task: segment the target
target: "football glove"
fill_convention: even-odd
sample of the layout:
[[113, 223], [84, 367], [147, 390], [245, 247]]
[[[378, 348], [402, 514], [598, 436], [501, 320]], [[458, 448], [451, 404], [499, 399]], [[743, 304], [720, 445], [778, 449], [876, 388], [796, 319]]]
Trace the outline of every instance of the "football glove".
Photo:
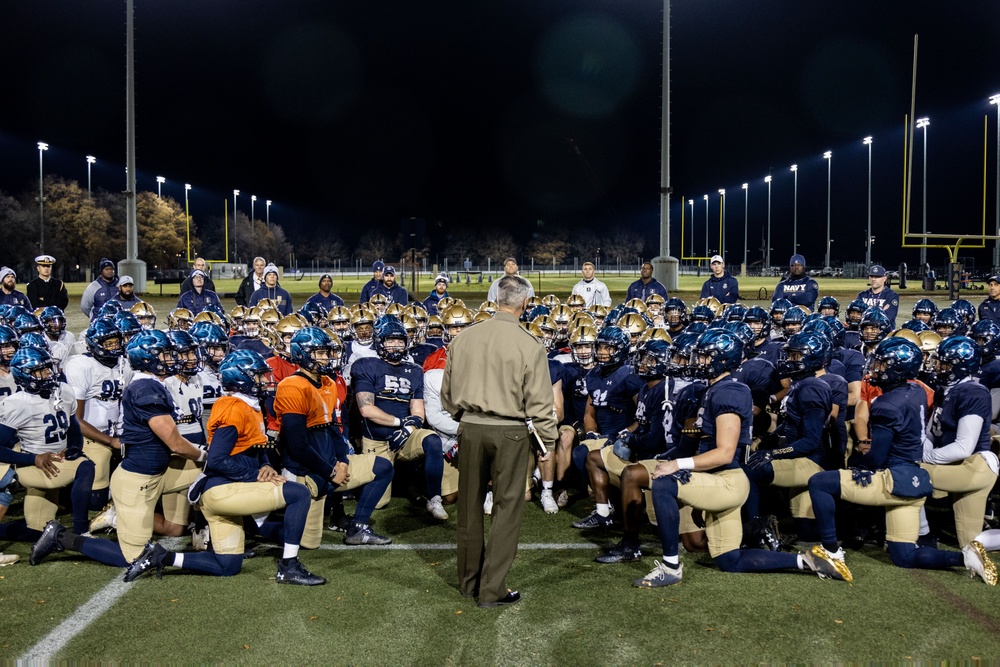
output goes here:
[[872, 471], [860, 468], [851, 468], [852, 476], [852, 481], [863, 488], [872, 483]]
[[767, 450], [758, 450], [750, 454], [747, 463], [747, 467], [754, 469], [769, 467], [773, 458], [772, 452]]
[[422, 428], [423, 424], [423, 419], [420, 417], [415, 415], [411, 415], [401, 420], [401, 428], [415, 430]]
[[671, 475], [671, 476], [677, 483], [682, 485], [688, 483], [691, 479], [691, 470], [679, 470]]
[[583, 439], [584, 440], [598, 440], [604, 438], [600, 433], [592, 431], [587, 431]]
[[404, 428], [402, 428], [393, 432], [390, 436], [387, 443], [390, 451], [397, 452], [401, 450], [405, 444], [410, 434], [408, 430]]
[[636, 456], [629, 446], [632, 439], [632, 434], [626, 430], [620, 433], [613, 444], [613, 453], [622, 460], [628, 462], [633, 462]]

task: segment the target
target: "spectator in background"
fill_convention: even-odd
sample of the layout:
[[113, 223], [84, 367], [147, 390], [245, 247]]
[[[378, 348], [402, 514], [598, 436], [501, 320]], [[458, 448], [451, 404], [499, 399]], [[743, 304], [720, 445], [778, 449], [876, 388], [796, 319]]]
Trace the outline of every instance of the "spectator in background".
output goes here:
[[332, 293], [333, 279], [330, 274], [323, 274], [320, 278], [318, 284], [319, 292], [308, 298], [307, 303], [316, 304], [323, 307], [328, 313], [332, 308], [345, 305], [343, 299], [339, 296]]
[[[194, 260], [192, 269], [201, 271], [204, 275], [204, 290], [210, 291], [214, 293], [216, 290], [214, 282], [210, 276], [210, 272], [206, 262], [203, 258], [198, 257]], [[180, 293], [183, 294], [192, 289], [192, 273], [185, 279], [180, 288]]]
[[408, 293], [403, 287], [395, 282], [396, 274], [394, 267], [389, 266], [384, 268], [382, 283], [374, 289], [373, 294], [382, 294], [386, 296], [389, 303], [397, 303], [401, 305], [408, 305]]
[[85, 290], [81, 298], [80, 306], [82, 313], [92, 320], [96, 318], [104, 304], [118, 295], [117, 285], [116, 266], [109, 258], [102, 258], [99, 264], [99, 275]]
[[206, 288], [207, 276], [202, 270], [195, 269], [189, 278], [192, 285], [191, 289], [182, 293], [176, 307], [188, 309], [195, 316], [204, 310], [211, 304], [218, 306], [219, 310], [223, 310], [221, 302], [215, 291]]
[[646, 262], [641, 265], [640, 272], [640, 279], [632, 283], [629, 287], [626, 294], [625, 301], [637, 298], [645, 302], [647, 298], [653, 294], [658, 294], [666, 300], [668, 298], [668, 292], [665, 286], [653, 277], [653, 266], [650, 262]]
[[992, 275], [987, 279], [988, 293], [988, 297], [978, 306], [978, 316], [980, 320], [984, 320], [989, 319], [1000, 325], [1000, 275]]
[[0, 305], [10, 305], [21, 306], [30, 311], [32, 310], [31, 303], [27, 296], [16, 289], [16, 275], [13, 269], [3, 266], [0, 270]]
[[117, 293], [114, 298], [108, 301], [115, 301], [121, 304], [123, 310], [129, 310], [141, 300], [134, 295], [134, 280], [129, 276], [125, 275], [118, 278]]
[[436, 276], [434, 285], [434, 289], [424, 301], [423, 305], [429, 316], [438, 315], [438, 303], [441, 299], [449, 296], [447, 290], [449, 282], [448, 276], [442, 273]]
[[[519, 269], [516, 259], [512, 257], [508, 257], [504, 261], [503, 267], [505, 276], [514, 275], [519, 275], [518, 271]], [[500, 281], [504, 276], [502, 276], [494, 281], [488, 291], [487, 300], [496, 302], [498, 297], [498, 285]], [[529, 298], [535, 295], [532, 285], [528, 280]]]
[[267, 264], [263, 257], [255, 257], [252, 264], [253, 272], [243, 279], [237, 292], [235, 299], [238, 305], [245, 306], [251, 306], [250, 302], [252, 295], [264, 285], [264, 270]]
[[263, 269], [264, 279], [263, 285], [253, 293], [247, 305], [251, 307], [256, 305], [261, 300], [266, 298], [271, 300], [282, 315], [287, 315], [291, 314], [293, 306], [289, 293], [278, 285], [278, 269], [274, 264], [269, 264]]
[[805, 257], [800, 254], [794, 254], [790, 259], [789, 275], [780, 281], [777, 285], [772, 296], [772, 302], [782, 298], [786, 299], [793, 305], [802, 305], [807, 307], [812, 311], [815, 307], [815, 303], [818, 297], [818, 282], [805, 274]]
[[35, 258], [38, 277], [26, 285], [26, 295], [35, 308], [43, 308], [49, 306], [56, 306], [63, 310], [67, 308], [69, 302], [67, 288], [61, 280], [51, 280], [52, 267], [56, 259], [50, 255], [43, 254]]
[[719, 255], [714, 255], [709, 262], [712, 274], [704, 283], [701, 291], [700, 298], [714, 297], [722, 304], [733, 304], [740, 300], [739, 294], [738, 281], [726, 270], [723, 258]]
[[588, 261], [583, 263], [582, 268], [583, 278], [572, 288], [572, 294], [576, 294], [583, 297], [586, 303], [585, 308], [589, 308], [595, 305], [602, 305], [606, 307], [610, 307], [612, 303], [609, 291], [606, 285], [601, 281], [594, 277], [596, 268], [594, 264]]
[[376, 288], [382, 285], [383, 277], [384, 264], [380, 259], [373, 263], [372, 268], [373, 276], [362, 288], [359, 299], [359, 303], [363, 304], [368, 302], [375, 292]]

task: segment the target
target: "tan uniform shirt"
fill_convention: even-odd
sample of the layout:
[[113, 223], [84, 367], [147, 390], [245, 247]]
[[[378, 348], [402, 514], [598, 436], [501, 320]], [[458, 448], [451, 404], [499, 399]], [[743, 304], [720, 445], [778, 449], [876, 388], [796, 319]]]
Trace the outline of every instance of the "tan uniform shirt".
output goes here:
[[525, 418], [531, 418], [542, 440], [550, 444], [557, 439], [557, 425], [553, 415], [553, 397], [547, 359], [543, 345], [521, 327], [513, 315], [500, 311], [492, 319], [468, 328], [449, 345], [441, 392], [442, 407], [454, 416], [462, 413], [461, 421], [480, 424], [524, 423]]

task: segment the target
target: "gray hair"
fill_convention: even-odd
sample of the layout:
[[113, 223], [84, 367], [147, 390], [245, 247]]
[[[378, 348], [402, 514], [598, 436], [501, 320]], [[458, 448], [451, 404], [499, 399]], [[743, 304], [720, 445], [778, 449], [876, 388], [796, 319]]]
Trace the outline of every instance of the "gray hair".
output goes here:
[[498, 306], [510, 309], [521, 309], [525, 301], [529, 296], [531, 287], [527, 280], [517, 275], [508, 275], [501, 278], [497, 285], [498, 291], [497, 300]]

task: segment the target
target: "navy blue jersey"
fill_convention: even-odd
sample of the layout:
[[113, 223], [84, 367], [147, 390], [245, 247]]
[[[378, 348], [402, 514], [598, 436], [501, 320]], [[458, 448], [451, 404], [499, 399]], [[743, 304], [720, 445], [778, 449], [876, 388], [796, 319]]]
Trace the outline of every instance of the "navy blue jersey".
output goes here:
[[723, 414], [736, 414], [740, 420], [740, 433], [735, 454], [733, 460], [713, 470], [721, 470], [738, 468], [751, 441], [751, 431], [753, 416], [753, 406], [749, 387], [730, 376], [722, 379], [709, 386], [703, 395], [695, 426], [703, 432], [698, 448], [698, 455], [716, 449], [716, 419]]
[[387, 297], [389, 303], [397, 303], [401, 305], [407, 305], [409, 301], [408, 293], [400, 284], [394, 283], [391, 288], [382, 283], [374, 287], [372, 295], [381, 294]]
[[865, 360], [863, 354], [859, 351], [855, 349], [842, 348], [834, 349], [833, 358], [839, 361], [843, 364], [845, 372], [842, 376], [847, 383], [863, 381], [864, 373]]
[[666, 444], [663, 425], [666, 382], [662, 381], [651, 387], [644, 385], [639, 389], [635, 419], [637, 423], [630, 445], [638, 460], [650, 459], [664, 451]]
[[790, 453], [788, 457], [805, 457], [822, 466], [826, 454], [822, 435], [825, 424], [832, 410], [832, 393], [830, 385], [822, 378], [812, 376], [793, 382], [785, 401], [785, 413], [784, 430], [786, 446], [794, 448], [794, 453]]
[[777, 375], [775, 366], [769, 361], [762, 357], [756, 357], [744, 361], [736, 370], [732, 372], [732, 376], [750, 388], [754, 406], [763, 409], [768, 405], [770, 395], [781, 389], [780, 381]]
[[[828, 429], [831, 455], [835, 456], [824, 465], [829, 470], [836, 463], [836, 468], [843, 467], [844, 457], [848, 437], [846, 425], [848, 409], [848, 383], [844, 378], [836, 374], [826, 373], [819, 378], [826, 382], [831, 391], [832, 404], [838, 407], [838, 414], [835, 424]], [[839, 455], [839, 459], [834, 458]]]
[[[410, 400], [423, 400], [423, 370], [414, 364], [404, 362], [398, 365], [393, 365], [376, 357], [365, 357], [354, 362], [351, 373], [352, 385], [356, 395], [362, 393], [372, 393], [375, 397], [375, 406], [390, 415], [402, 419], [410, 415]], [[382, 426], [362, 417], [365, 438], [385, 442], [397, 428], [390, 426]]]
[[633, 371], [630, 365], [622, 365], [606, 375], [602, 374], [603, 369], [598, 367], [587, 373], [586, 384], [590, 400], [596, 412], [596, 419], [600, 433], [607, 435], [616, 433], [632, 425], [635, 414], [635, 405], [633, 398], [644, 383]]
[[121, 466], [130, 472], [147, 475], [160, 475], [166, 470], [172, 452], [153, 432], [149, 426], [149, 420], [157, 416], [166, 415], [176, 419], [176, 408], [169, 391], [161, 382], [149, 376], [139, 373], [125, 389], [122, 396], [122, 430], [121, 437], [123, 461]]
[[686, 434], [682, 432], [687, 421], [697, 417], [703, 396], [708, 387], [704, 382], [693, 382], [685, 385], [678, 391], [670, 395], [664, 405], [663, 423], [666, 443], [666, 457], [673, 459], [695, 456], [700, 439], [697, 435]]
[[319, 305], [328, 312], [335, 307], [344, 306], [344, 300], [339, 296], [332, 293], [328, 296], [324, 296], [322, 292], [318, 292], [307, 299], [306, 303]]
[[899, 305], [899, 296], [891, 289], [884, 287], [882, 291], [876, 294], [870, 289], [858, 293], [857, 298], [864, 302], [867, 307], [876, 307], [884, 312], [889, 319], [894, 329]]
[[1000, 358], [986, 364], [981, 367], [978, 379], [979, 383], [991, 390], [996, 388], [1000, 388]]
[[935, 408], [927, 432], [932, 439], [935, 449], [955, 442], [959, 419], [967, 415], [979, 416], [984, 420], [974, 452], [990, 451], [990, 426], [992, 415], [992, 401], [989, 389], [973, 381], [963, 381], [948, 389], [941, 405]]
[[900, 385], [873, 399], [871, 405], [870, 420], [874, 452], [874, 443], [884, 437], [892, 441], [884, 461], [873, 461], [881, 467], [886, 468], [906, 464], [911, 465], [922, 460], [923, 450], [923, 439], [927, 406], [927, 395], [922, 386], [908, 382]]
[[666, 300], [669, 296], [666, 287], [654, 278], [651, 278], [649, 282], [645, 283], [640, 279], [630, 284], [627, 290], [625, 301], [638, 298], [645, 302], [648, 297], [654, 294], [658, 294]]
[[552, 358], [548, 358], [548, 365], [551, 384], [555, 385], [555, 384], [563, 379], [563, 364]]
[[572, 425], [578, 422], [582, 422], [585, 413], [587, 399], [589, 395], [587, 387], [586, 378], [588, 372], [575, 362], [563, 365], [563, 382], [562, 387], [564, 398], [564, 414], [563, 425]]
[[784, 341], [777, 339], [769, 339], [759, 345], [756, 345], [748, 356], [755, 358], [761, 358], [769, 362], [776, 367], [783, 355], [783, 349]]
[[978, 306], [978, 320], [991, 320], [1000, 325], [1000, 299], [993, 299], [988, 297]]
[[256, 352], [266, 359], [271, 357], [273, 354], [272, 350], [264, 344], [262, 340], [258, 338], [251, 338], [243, 337], [243, 338], [233, 345], [234, 349], [246, 349]]
[[862, 346], [860, 335], [860, 331], [850, 330], [845, 331], [845, 337], [844, 348], [860, 351]]
[[738, 281], [726, 270], [720, 278], [713, 275], [703, 284], [700, 295], [701, 299], [713, 297], [717, 299], [723, 304], [732, 304], [738, 302], [740, 297], [739, 292]]
[[439, 348], [427, 343], [420, 343], [412, 346], [409, 353], [414, 363], [421, 367], [422, 367], [428, 356], [437, 350]]
[[424, 340], [426, 344], [433, 346], [438, 349], [444, 346], [443, 339], [440, 337], [428, 337]]

